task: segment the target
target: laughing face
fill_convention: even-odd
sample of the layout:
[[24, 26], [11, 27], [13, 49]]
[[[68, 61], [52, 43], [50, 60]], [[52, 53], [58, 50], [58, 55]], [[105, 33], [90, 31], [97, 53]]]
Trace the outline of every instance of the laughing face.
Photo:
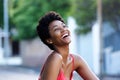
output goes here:
[[61, 46], [68, 45], [71, 41], [70, 36], [70, 32], [67, 27], [64, 23], [58, 20], [54, 20], [56, 21], [52, 21], [49, 26], [49, 32], [51, 36], [51, 38], [46, 41], [56, 46]]

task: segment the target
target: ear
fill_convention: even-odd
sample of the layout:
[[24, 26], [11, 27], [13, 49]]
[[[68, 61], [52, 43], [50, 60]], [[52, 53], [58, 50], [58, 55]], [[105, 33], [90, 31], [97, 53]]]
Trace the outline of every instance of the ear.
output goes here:
[[53, 43], [51, 39], [47, 39], [46, 41], [48, 44], [52, 44]]

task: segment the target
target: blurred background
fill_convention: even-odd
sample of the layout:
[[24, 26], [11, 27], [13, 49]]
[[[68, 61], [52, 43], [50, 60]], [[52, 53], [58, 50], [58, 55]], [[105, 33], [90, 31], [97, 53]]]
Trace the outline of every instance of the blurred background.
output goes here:
[[[43, 16], [46, 12], [51, 11], [55, 11], [59, 13], [63, 17], [71, 32], [71, 37], [72, 41], [70, 45], [70, 52], [74, 54], [77, 54], [83, 57], [86, 61], [92, 70], [101, 80], [120, 80], [120, 8], [119, 10], [120, 4], [120, 0], [28, 0], [30, 1], [24, 0], [0, 0], [0, 80], [22, 80], [26, 79], [27, 80], [37, 80], [38, 77], [41, 70], [41, 68], [51, 51], [48, 47], [44, 45], [38, 37], [37, 33], [36, 32], [36, 27], [39, 20], [41, 16]], [[78, 77], [76, 73], [74, 73], [74, 80], [82, 80], [82, 79]]]

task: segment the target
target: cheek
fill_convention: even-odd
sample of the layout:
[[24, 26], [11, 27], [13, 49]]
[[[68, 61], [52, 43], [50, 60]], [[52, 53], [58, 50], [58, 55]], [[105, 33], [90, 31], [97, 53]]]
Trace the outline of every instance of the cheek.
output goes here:
[[60, 31], [56, 31], [54, 34], [55, 36], [59, 36], [60, 35]]
[[56, 38], [60, 36], [61, 34], [61, 32], [60, 31], [56, 31], [52, 33], [51, 36], [51, 37]]

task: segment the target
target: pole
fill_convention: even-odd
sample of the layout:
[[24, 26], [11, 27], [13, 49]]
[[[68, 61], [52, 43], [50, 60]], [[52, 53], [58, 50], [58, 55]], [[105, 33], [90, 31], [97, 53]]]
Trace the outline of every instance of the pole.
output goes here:
[[9, 25], [8, 14], [8, 0], [4, 0], [4, 36], [5, 34], [4, 39], [4, 55], [5, 57], [9, 57], [10, 56], [9, 43], [9, 28], [8, 23]]
[[97, 0], [97, 21], [99, 29], [99, 36], [98, 34], [100, 41], [99, 39], [100, 43], [99, 41], [99, 47], [100, 49], [99, 50], [100, 58], [99, 62], [100, 60], [100, 75], [99, 73], [100, 78], [102, 78], [103, 72], [103, 44], [102, 31], [102, 0]]

